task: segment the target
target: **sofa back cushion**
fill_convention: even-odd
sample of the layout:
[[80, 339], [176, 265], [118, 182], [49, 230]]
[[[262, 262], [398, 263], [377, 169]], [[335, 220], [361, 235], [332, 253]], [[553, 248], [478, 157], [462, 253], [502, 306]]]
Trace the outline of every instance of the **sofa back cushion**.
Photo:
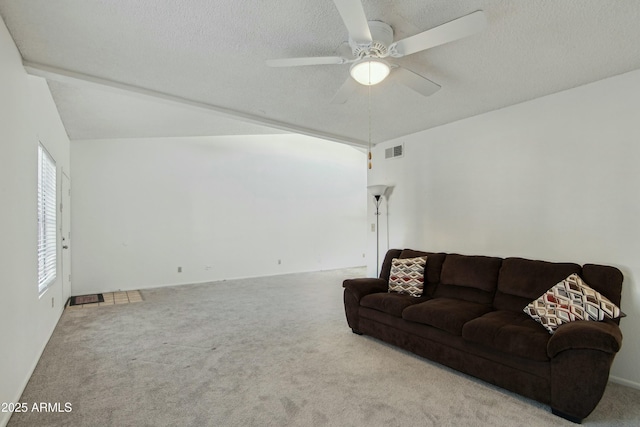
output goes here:
[[621, 301], [621, 293], [622, 289], [623, 275], [621, 271], [615, 267], [602, 265], [590, 264], [585, 264], [582, 269], [582, 279], [590, 285], [594, 289], [606, 297], [612, 302], [619, 306]]
[[440, 278], [440, 282], [433, 296], [442, 297], [455, 298], [485, 304], [491, 304], [497, 285], [498, 275], [502, 261], [502, 259], [497, 257], [479, 256], [470, 256], [455, 254], [447, 254], [443, 264]]
[[389, 281], [392, 259], [397, 258], [403, 259], [427, 256], [427, 261], [424, 273], [424, 281], [423, 296], [432, 297], [437, 285], [440, 281], [440, 277], [442, 266], [446, 256], [444, 253], [436, 253], [420, 251], [409, 249], [399, 250], [401, 249], [390, 249], [387, 253], [381, 269], [380, 278]]
[[[600, 293], [605, 296], [619, 307], [621, 306], [621, 293], [622, 289], [623, 275], [621, 271], [615, 267], [602, 265], [590, 264], [585, 264], [582, 268], [582, 273], [581, 278], [591, 287]], [[619, 324], [621, 318], [617, 318], [612, 321]]]
[[499, 310], [522, 311], [527, 304], [539, 297], [549, 289], [573, 273], [582, 274], [580, 265], [573, 263], [557, 263], [519, 258], [506, 258], [502, 264], [498, 280], [498, 285], [493, 304], [494, 308]]
[[432, 297], [440, 280], [441, 272], [443, 263], [446, 257], [446, 253], [437, 253], [418, 251], [410, 249], [404, 249], [399, 256], [400, 259], [427, 256], [427, 261], [424, 273], [424, 283], [423, 296]]
[[388, 282], [389, 280], [390, 272], [393, 258], [398, 258], [403, 250], [399, 249], [391, 249], [387, 251], [387, 252], [381, 268], [379, 278], [384, 280]]

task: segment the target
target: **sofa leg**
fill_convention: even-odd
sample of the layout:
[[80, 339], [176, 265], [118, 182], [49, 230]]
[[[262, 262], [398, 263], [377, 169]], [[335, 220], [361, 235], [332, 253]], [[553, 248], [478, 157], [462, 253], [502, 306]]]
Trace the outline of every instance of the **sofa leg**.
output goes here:
[[582, 423], [582, 419], [574, 416], [572, 416], [554, 408], [551, 408], [554, 415], [558, 416], [567, 420], [575, 423], [580, 424]]
[[359, 335], [363, 335], [363, 333], [357, 330], [352, 328], [352, 332], [355, 334]]

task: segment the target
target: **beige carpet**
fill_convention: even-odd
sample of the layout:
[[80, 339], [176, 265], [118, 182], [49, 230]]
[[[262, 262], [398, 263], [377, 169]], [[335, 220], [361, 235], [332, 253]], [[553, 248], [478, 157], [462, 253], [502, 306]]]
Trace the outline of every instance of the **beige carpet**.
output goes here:
[[[344, 318], [341, 283], [344, 278], [362, 276], [365, 270], [359, 268], [162, 288], [141, 291], [144, 301], [134, 304], [101, 306], [88, 310], [69, 310], [64, 313], [20, 401], [28, 403], [57, 403], [62, 412], [30, 412], [13, 415], [9, 426], [410, 426], [568, 426], [575, 425], [552, 415], [548, 407], [458, 373], [368, 337], [352, 334]], [[640, 426], [640, 391], [610, 383], [600, 404], [584, 424], [588, 426]]]

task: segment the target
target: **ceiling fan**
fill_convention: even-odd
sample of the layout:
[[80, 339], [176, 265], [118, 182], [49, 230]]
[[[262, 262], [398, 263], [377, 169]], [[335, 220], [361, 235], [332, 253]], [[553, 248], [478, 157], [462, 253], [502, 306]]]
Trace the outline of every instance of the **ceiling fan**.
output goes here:
[[486, 18], [483, 12], [479, 10], [431, 29], [395, 42], [393, 40], [394, 35], [391, 26], [381, 21], [368, 21], [360, 0], [333, 0], [349, 33], [348, 49], [343, 49], [340, 56], [287, 58], [266, 60], [266, 64], [271, 67], [278, 67], [343, 64], [351, 63], [350, 76], [337, 92], [331, 102], [335, 104], [344, 103], [359, 84], [372, 85], [382, 82], [391, 72], [391, 78], [425, 96], [430, 96], [441, 88], [438, 84], [426, 78], [396, 64], [387, 62], [386, 57], [398, 58], [469, 36], [482, 30], [486, 25]]

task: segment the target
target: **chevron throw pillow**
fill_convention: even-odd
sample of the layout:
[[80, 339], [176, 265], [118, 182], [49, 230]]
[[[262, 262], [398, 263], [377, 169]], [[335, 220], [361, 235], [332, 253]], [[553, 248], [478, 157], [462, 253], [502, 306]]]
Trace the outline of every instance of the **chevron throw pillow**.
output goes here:
[[421, 297], [424, 285], [424, 272], [427, 256], [411, 258], [400, 259], [396, 258], [392, 259], [391, 269], [389, 281], [389, 292], [395, 292], [410, 295], [414, 297]]
[[527, 305], [523, 311], [546, 328], [552, 335], [561, 324], [577, 320], [600, 321], [606, 318], [613, 319], [624, 316], [617, 305], [587, 285], [578, 275], [574, 273], [554, 286], [538, 298]]

